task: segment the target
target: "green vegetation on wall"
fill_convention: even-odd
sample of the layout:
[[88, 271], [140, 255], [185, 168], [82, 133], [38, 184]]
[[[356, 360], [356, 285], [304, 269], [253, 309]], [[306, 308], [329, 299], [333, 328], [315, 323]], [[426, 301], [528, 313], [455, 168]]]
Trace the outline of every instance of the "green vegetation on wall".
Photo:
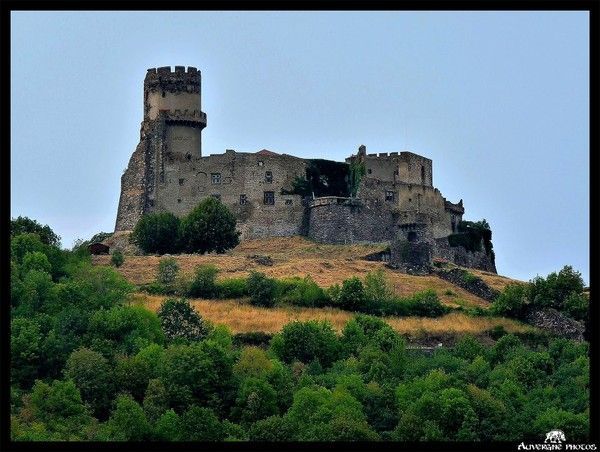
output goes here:
[[472, 252], [483, 251], [481, 246], [483, 242], [485, 252], [488, 256], [492, 251], [493, 246], [491, 240], [492, 236], [492, 232], [489, 225], [485, 219], [479, 222], [463, 221], [459, 222], [457, 229], [457, 233], [451, 234], [448, 238], [451, 247], [461, 246]]

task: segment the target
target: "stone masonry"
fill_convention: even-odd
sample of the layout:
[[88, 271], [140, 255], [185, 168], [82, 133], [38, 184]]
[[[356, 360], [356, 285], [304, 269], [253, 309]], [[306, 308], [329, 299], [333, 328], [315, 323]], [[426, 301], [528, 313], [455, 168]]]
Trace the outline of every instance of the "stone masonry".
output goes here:
[[313, 197], [296, 191], [298, 181], [307, 181], [310, 160], [264, 150], [256, 152], [240, 152], [228, 149], [222, 154], [202, 155], [201, 133], [207, 124], [207, 116], [201, 109], [201, 72], [192, 67], [174, 66], [148, 70], [144, 82], [144, 117], [141, 125], [140, 140], [121, 179], [121, 190], [115, 231], [131, 231], [144, 213], [168, 211], [180, 216], [187, 214], [205, 197], [214, 196], [228, 206], [236, 216], [242, 239], [277, 236], [305, 235], [317, 241], [328, 243], [389, 242], [405, 240], [411, 225], [418, 225], [419, 237], [427, 237], [426, 251], [412, 253], [414, 271], [422, 269], [425, 261], [436, 256], [493, 271], [493, 260], [477, 260], [447, 245], [447, 236], [454, 233], [464, 213], [462, 200], [455, 204], [447, 201], [433, 185], [433, 166], [431, 160], [408, 151], [373, 154], [367, 154], [365, 146], [359, 147], [358, 153], [345, 160], [349, 168], [363, 168], [355, 191], [349, 189], [346, 197], [331, 196]]

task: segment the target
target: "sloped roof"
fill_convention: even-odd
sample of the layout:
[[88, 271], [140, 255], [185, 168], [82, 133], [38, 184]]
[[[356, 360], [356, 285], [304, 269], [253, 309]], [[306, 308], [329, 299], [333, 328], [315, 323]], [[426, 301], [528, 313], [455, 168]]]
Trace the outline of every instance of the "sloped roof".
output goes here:
[[259, 151], [255, 154], [262, 155], [279, 155], [279, 154], [272, 151], [270, 151], [266, 149], [263, 149]]

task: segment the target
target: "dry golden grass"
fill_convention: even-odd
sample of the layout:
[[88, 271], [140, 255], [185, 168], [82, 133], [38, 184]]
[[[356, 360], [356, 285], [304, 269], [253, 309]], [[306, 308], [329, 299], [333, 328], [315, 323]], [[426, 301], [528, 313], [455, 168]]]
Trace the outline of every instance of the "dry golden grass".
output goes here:
[[[225, 254], [191, 255], [182, 255], [174, 256], [180, 266], [182, 274], [192, 275], [197, 265], [212, 264], [220, 269], [219, 278], [245, 277], [253, 270], [263, 272], [271, 277], [281, 278], [295, 276], [310, 276], [320, 287], [328, 287], [336, 283], [341, 284], [343, 280], [354, 276], [363, 277], [370, 271], [382, 268], [392, 284], [395, 292], [400, 296], [409, 296], [419, 291], [434, 289], [444, 304], [454, 307], [459, 305], [488, 307], [490, 303], [450, 283], [435, 276], [416, 276], [404, 274], [386, 268], [382, 262], [367, 261], [362, 259], [366, 255], [383, 249], [383, 245], [337, 245], [319, 244], [302, 237], [297, 236], [250, 240], [243, 242], [233, 250]], [[159, 256], [140, 256], [126, 255], [124, 264], [118, 269], [129, 281], [135, 284], [149, 283], [155, 280], [159, 261]], [[273, 260], [273, 266], [262, 266], [249, 257], [257, 254], [270, 256]], [[494, 284], [496, 288], [507, 279], [495, 275], [476, 272]], [[110, 261], [110, 256], [93, 256], [94, 263], [108, 265]], [[451, 296], [445, 293], [451, 291]]]
[[487, 284], [491, 287], [501, 292], [508, 284], [515, 283], [524, 283], [523, 281], [517, 280], [507, 277], [483, 271], [472, 269], [468, 269], [470, 272], [479, 277]]
[[[283, 326], [291, 321], [298, 320], [304, 321], [312, 319], [329, 320], [336, 330], [340, 331], [353, 314], [349, 312], [331, 308], [310, 308], [288, 307], [264, 308], [251, 306], [244, 300], [214, 300], [194, 299], [190, 301], [193, 307], [205, 318], [216, 324], [225, 324], [235, 333], [257, 331], [272, 333], [280, 331]], [[439, 318], [397, 317], [385, 317], [384, 320], [400, 333], [412, 335], [425, 331], [432, 334], [478, 334], [497, 326], [503, 326], [508, 332], [523, 332], [533, 328], [516, 321], [504, 318], [473, 317], [458, 313], [452, 313]], [[144, 306], [153, 311], [157, 311], [166, 296], [154, 296], [137, 293], [133, 299], [133, 304]]]

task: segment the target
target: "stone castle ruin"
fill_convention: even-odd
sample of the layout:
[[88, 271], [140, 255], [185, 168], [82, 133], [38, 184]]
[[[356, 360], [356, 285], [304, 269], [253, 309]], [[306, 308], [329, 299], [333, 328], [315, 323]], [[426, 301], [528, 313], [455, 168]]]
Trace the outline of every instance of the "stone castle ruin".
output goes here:
[[340, 244], [374, 242], [390, 242], [389, 263], [401, 270], [418, 273], [426, 272], [435, 257], [465, 266], [496, 272], [489, 233], [486, 244], [476, 236], [474, 246], [466, 247], [462, 236], [473, 233], [469, 230], [460, 230], [464, 209], [462, 201], [451, 203], [433, 186], [433, 169], [431, 160], [410, 152], [368, 154], [365, 146], [360, 146], [357, 153], [340, 162], [321, 159], [304, 159], [263, 149], [257, 152], [240, 152], [228, 149], [222, 154], [202, 155], [201, 133], [207, 124], [207, 116], [201, 109], [201, 75], [197, 68], [177, 66], [149, 69], [144, 80], [144, 118], [141, 125], [140, 140], [121, 179], [121, 190], [115, 231], [130, 231], [145, 213], [168, 211], [180, 216], [187, 214], [205, 197], [212, 196], [221, 200], [236, 216], [242, 239], [278, 236], [304, 235], [319, 242]]

